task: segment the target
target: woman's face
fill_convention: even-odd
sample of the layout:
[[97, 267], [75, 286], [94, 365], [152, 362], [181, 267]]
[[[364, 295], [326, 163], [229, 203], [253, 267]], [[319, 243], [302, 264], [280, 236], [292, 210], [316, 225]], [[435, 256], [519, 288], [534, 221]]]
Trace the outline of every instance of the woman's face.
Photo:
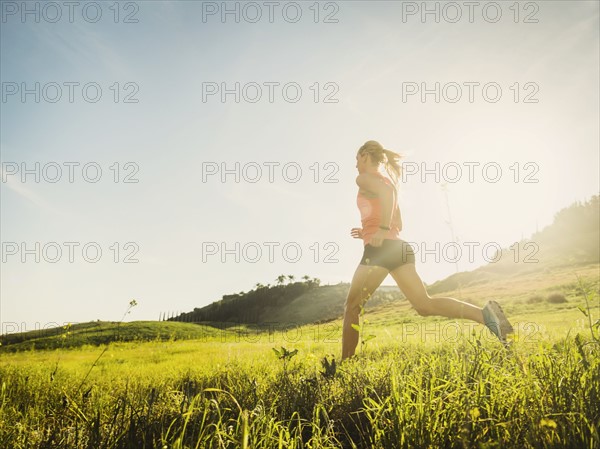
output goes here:
[[359, 173], [364, 173], [366, 170], [367, 165], [369, 161], [369, 157], [366, 153], [361, 155], [360, 153], [357, 153], [356, 160], [357, 160], [356, 167]]

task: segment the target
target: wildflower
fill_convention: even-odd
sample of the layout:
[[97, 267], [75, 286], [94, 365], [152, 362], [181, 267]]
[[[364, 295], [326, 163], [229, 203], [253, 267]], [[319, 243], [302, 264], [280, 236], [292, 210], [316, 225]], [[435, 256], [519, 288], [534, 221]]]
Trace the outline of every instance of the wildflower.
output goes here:
[[540, 422], [540, 425], [543, 427], [548, 427], [554, 429], [558, 426], [557, 425], [555, 421], [551, 419], [548, 419], [542, 418]]

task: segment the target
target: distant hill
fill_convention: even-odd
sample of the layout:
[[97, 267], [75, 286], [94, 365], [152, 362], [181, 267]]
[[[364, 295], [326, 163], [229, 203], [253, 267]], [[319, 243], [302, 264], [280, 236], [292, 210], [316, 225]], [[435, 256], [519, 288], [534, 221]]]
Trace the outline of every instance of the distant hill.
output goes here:
[[[345, 300], [350, 284], [344, 283], [328, 286], [320, 286], [318, 278], [301, 282], [295, 282], [273, 286], [258, 284], [257, 288], [248, 292], [230, 295], [224, 295], [222, 299], [209, 305], [168, 319], [170, 321], [175, 321], [199, 323], [219, 322], [226, 326], [233, 326], [240, 323], [252, 324], [281, 323], [288, 325], [299, 325], [317, 322], [326, 322], [338, 318], [343, 312]], [[366, 308], [375, 307], [404, 298], [396, 287], [381, 287], [368, 302]]]
[[200, 339], [214, 336], [223, 331], [216, 327], [206, 326], [198, 326], [193, 324], [173, 322], [141, 321], [123, 323], [115, 322], [94, 321], [85, 323], [80, 323], [67, 326], [36, 330], [0, 336], [0, 352], [5, 351], [11, 352], [38, 349], [72, 348], [87, 345], [96, 346], [113, 342], [147, 341], [158, 340]]
[[507, 279], [514, 275], [530, 272], [553, 269], [565, 266], [580, 266], [600, 262], [600, 196], [596, 195], [585, 203], [577, 202], [561, 210], [555, 214], [553, 223], [542, 230], [508, 248], [503, 248], [501, 253], [491, 259], [498, 260], [472, 271], [457, 273], [435, 283], [428, 287], [428, 291], [433, 294], [454, 290], [461, 286], [468, 286], [487, 283], [502, 279]]

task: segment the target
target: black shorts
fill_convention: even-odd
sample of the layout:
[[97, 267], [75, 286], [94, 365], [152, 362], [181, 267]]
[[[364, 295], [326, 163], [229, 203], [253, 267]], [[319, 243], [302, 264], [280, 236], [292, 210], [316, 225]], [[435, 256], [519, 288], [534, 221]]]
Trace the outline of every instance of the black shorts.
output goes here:
[[413, 248], [409, 243], [403, 240], [397, 240], [385, 239], [380, 247], [374, 247], [369, 244], [365, 245], [363, 255], [360, 264], [370, 266], [377, 266], [385, 268], [391, 271], [407, 263], [415, 264], [415, 257]]

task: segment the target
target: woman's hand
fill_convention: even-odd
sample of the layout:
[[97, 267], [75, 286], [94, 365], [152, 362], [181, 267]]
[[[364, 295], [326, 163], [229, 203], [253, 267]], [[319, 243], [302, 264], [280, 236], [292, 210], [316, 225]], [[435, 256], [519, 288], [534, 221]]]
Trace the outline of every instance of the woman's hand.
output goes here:
[[387, 233], [386, 231], [382, 229], [378, 229], [375, 234], [371, 237], [370, 245], [374, 247], [378, 247], [382, 246], [383, 241], [385, 238]]
[[352, 237], [357, 239], [361, 239], [363, 238], [362, 233], [362, 228], [352, 228], [350, 233]]

